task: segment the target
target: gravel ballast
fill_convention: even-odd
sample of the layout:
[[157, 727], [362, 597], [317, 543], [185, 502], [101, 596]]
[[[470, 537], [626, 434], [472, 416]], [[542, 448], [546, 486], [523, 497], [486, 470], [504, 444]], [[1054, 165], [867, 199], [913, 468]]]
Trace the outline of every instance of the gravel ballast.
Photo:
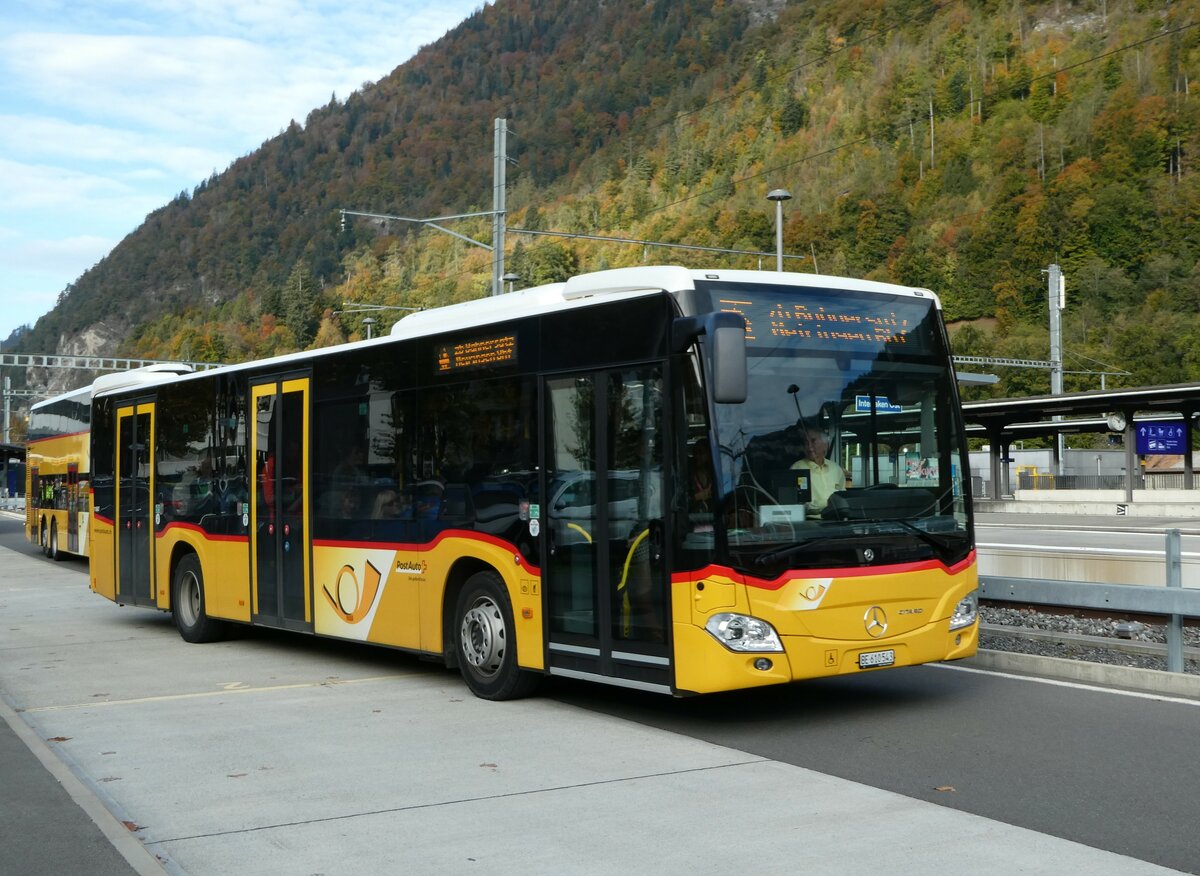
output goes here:
[[[984, 649], [1061, 658], [1120, 666], [1166, 670], [1166, 625], [1123, 618], [1100, 618], [984, 604], [981, 608], [980, 647]], [[1184, 626], [1185, 672], [1200, 675], [1200, 629]]]

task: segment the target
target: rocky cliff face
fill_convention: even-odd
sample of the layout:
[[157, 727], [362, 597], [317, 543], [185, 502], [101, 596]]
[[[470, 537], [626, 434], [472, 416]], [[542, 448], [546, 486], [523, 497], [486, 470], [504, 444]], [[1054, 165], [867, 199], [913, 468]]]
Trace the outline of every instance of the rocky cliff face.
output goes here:
[[[128, 326], [110, 320], [96, 323], [77, 334], [61, 336], [57, 347], [58, 354], [66, 356], [112, 356], [128, 330]], [[62, 368], [29, 369], [29, 386], [44, 386], [48, 395], [55, 395], [79, 387], [102, 372], [83, 372], [76, 369]]]

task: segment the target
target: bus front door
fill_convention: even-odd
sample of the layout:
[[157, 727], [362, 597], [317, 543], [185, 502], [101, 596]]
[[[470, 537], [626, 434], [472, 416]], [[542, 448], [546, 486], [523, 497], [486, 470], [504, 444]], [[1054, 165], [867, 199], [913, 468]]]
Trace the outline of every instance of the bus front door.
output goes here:
[[118, 480], [116, 516], [117, 536], [117, 601], [122, 604], [157, 605], [152, 583], [153, 553], [154, 542], [152, 520], [154, 477], [154, 403], [147, 402], [119, 408], [116, 413]]
[[547, 607], [547, 663], [551, 673], [584, 678], [602, 677], [611, 683], [649, 690], [670, 691], [672, 679], [669, 645], [668, 587], [662, 457], [664, 444], [662, 366], [642, 366], [545, 379], [544, 387], [543, 500], [538, 509]]
[[254, 622], [303, 631], [312, 631], [310, 535], [308, 530], [309, 510], [309, 380], [306, 376], [274, 379], [251, 387], [254, 418], [250, 441], [255, 487], [251, 495], [251, 587]]

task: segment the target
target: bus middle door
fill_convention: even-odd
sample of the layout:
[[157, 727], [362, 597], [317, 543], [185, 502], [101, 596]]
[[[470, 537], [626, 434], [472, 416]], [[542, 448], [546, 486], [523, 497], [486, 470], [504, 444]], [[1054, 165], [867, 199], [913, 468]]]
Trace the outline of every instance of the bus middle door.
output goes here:
[[154, 542], [152, 519], [154, 479], [154, 426], [155, 406], [153, 402], [139, 402], [116, 410], [117, 447], [117, 474], [118, 482], [116, 516], [117, 538], [117, 602], [152, 606], [157, 604], [152, 583]]
[[311, 539], [309, 529], [309, 377], [288, 377], [271, 379], [251, 386], [251, 408], [255, 414], [250, 437], [254, 488], [251, 493], [251, 591], [254, 622], [301, 631], [312, 631], [311, 574]]

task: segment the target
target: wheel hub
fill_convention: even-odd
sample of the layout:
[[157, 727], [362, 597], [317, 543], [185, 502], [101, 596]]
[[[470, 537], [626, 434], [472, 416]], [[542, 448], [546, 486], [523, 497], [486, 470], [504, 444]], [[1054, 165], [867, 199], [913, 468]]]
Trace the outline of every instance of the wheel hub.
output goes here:
[[464, 613], [460, 635], [461, 649], [464, 659], [482, 675], [494, 675], [500, 668], [504, 657], [506, 638], [503, 616], [498, 605], [489, 598], [480, 598]]
[[200, 597], [199, 582], [194, 574], [188, 573], [182, 580], [180, 590], [180, 609], [183, 613], [185, 622], [190, 626], [196, 622], [200, 613]]

